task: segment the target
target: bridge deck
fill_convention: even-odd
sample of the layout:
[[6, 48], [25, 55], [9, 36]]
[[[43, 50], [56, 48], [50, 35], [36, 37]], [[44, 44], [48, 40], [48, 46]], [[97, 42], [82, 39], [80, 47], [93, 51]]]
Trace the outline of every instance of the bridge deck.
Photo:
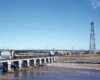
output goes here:
[[[50, 58], [50, 56], [46, 57], [38, 57], [26, 58], [18, 58], [6, 59], [0, 59], [0, 63], [11, 61], [11, 62], [15, 61], [24, 60], [28, 60], [26, 59], [30, 60], [34, 59], [38, 59], [42, 58], [42, 59], [46, 58]], [[51, 57], [52, 57], [52, 56], [51, 55]]]

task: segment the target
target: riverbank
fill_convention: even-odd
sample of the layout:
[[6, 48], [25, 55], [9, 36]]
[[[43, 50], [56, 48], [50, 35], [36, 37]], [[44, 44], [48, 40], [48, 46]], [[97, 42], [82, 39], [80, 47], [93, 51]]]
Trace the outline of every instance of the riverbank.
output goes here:
[[96, 70], [100, 70], [100, 64], [87, 64], [83, 63], [85, 64], [79, 63], [81, 64], [77, 63], [62, 63], [58, 62], [56, 63], [48, 63], [45, 65], [49, 66], [60, 67], [64, 68], [68, 68], [81, 69], [87, 69]]

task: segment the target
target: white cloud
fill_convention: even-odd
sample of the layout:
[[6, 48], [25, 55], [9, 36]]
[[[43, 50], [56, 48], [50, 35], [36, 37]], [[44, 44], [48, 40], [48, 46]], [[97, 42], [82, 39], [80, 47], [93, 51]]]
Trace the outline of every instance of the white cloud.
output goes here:
[[100, 0], [91, 0], [92, 2], [93, 9], [95, 9], [99, 7], [100, 7]]

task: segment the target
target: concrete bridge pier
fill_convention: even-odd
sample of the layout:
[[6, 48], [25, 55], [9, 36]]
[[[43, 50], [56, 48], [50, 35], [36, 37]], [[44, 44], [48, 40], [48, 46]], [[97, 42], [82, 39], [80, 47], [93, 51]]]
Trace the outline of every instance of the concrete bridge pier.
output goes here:
[[0, 60], [1, 58], [1, 50], [0, 52]]
[[53, 58], [51, 58], [51, 63], [53, 63]]
[[30, 60], [27, 60], [27, 67], [30, 67]]
[[50, 58], [48, 58], [48, 63], [50, 63]]
[[53, 60], [54, 58], [54, 62], [56, 60], [54, 56]]
[[41, 57], [39, 60], [39, 65], [41, 65], [42, 64]]
[[44, 63], [46, 63], [46, 59], [44, 59]]
[[15, 71], [11, 69], [11, 62], [7, 62], [8, 66], [8, 72], [13, 72]]
[[36, 66], [36, 59], [34, 59], [34, 66]]
[[22, 61], [19, 61], [19, 69], [23, 68], [22, 67]]

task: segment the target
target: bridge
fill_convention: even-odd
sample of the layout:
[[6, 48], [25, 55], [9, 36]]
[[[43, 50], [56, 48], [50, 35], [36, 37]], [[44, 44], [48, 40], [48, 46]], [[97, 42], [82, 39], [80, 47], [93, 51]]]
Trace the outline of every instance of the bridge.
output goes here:
[[[0, 62], [1, 63], [3, 64], [3, 72], [12, 72], [12, 70], [13, 70], [22, 69], [23, 67], [27, 68], [25, 67], [32, 67], [38, 65], [40, 65], [48, 63], [53, 63], [55, 60], [55, 56], [51, 57], [47, 56], [49, 57], [38, 57], [34, 58], [36, 57], [31, 58], [27, 58], [13, 59], [15, 58], [9, 59], [1, 59]], [[13, 65], [13, 69], [11, 67], [11, 65]]]
[[[1, 50], [0, 53], [0, 64], [4, 65], [3, 66], [2, 69], [3, 67], [3, 72], [10, 72], [14, 70], [18, 70], [19, 68], [19, 70], [23, 68], [23, 67], [27, 68], [25, 67], [34, 67], [35, 66], [44, 64], [49, 63], [53, 63], [55, 60], [55, 56], [40, 56], [36, 57], [32, 56], [30, 59], [30, 57], [18, 58], [13, 58], [13, 53], [11, 52], [16, 51], [32, 51], [30, 52], [35, 51], [41, 51], [39, 50]], [[9, 51], [10, 53], [10, 57], [7, 59], [2, 59], [1, 56], [1, 52], [6, 52], [4, 51]], [[45, 50], [40, 50], [43, 51]], [[49, 49], [49, 51], [50, 51], [50, 50]], [[13, 68], [12, 69], [12, 67], [13, 67]]]

